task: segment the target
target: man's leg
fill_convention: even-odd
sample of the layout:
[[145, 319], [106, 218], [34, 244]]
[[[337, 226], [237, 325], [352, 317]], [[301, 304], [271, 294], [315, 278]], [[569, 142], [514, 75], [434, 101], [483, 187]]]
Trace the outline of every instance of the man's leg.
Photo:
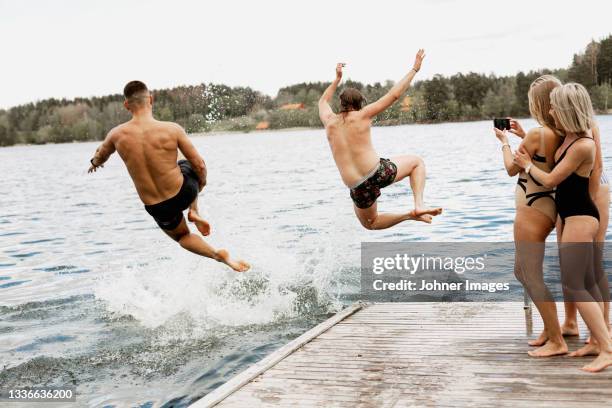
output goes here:
[[361, 224], [368, 230], [377, 230], [389, 228], [401, 222], [409, 220], [422, 221], [430, 224], [432, 220], [432, 216], [427, 214], [417, 216], [414, 211], [403, 214], [378, 213], [377, 208], [377, 203], [375, 202], [372, 206], [366, 209], [362, 209], [355, 206], [354, 207], [355, 212]]
[[185, 249], [193, 253], [216, 260], [227, 265], [238, 272], [245, 272], [250, 268], [249, 264], [241, 260], [235, 261], [231, 259], [227, 250], [223, 249], [216, 250], [202, 239], [199, 235], [191, 233], [184, 218], [183, 217], [178, 227], [172, 230], [163, 230], [166, 234], [176, 241]]
[[195, 200], [191, 204], [189, 208], [188, 215], [188, 221], [195, 223], [197, 228], [203, 236], [208, 236], [210, 233], [210, 224], [200, 216], [198, 209], [198, 197], [196, 196]]
[[401, 156], [397, 156], [390, 159], [397, 167], [397, 174], [394, 183], [398, 182], [409, 176], [411, 188], [413, 192], [415, 207], [414, 215], [418, 216], [423, 214], [438, 215], [442, 212], [442, 208], [426, 209], [424, 205], [423, 197], [426, 175], [426, 170], [424, 161], [420, 157], [413, 155], [403, 155]]

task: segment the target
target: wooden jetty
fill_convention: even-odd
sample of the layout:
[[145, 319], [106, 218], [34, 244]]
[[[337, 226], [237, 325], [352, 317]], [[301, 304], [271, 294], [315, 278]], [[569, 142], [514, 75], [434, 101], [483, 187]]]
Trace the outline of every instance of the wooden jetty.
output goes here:
[[[536, 311], [532, 322], [530, 311], [524, 310], [522, 303], [379, 303], [368, 305], [353, 305], [312, 329], [243, 372], [192, 405], [197, 408], [212, 407], [469, 407], [612, 407], [612, 368], [597, 374], [583, 373], [579, 368], [592, 358], [572, 358], [565, 356], [543, 359], [529, 358], [527, 340], [540, 332], [542, 325]], [[581, 336], [568, 339], [570, 351], [582, 346], [586, 334], [583, 326]]]

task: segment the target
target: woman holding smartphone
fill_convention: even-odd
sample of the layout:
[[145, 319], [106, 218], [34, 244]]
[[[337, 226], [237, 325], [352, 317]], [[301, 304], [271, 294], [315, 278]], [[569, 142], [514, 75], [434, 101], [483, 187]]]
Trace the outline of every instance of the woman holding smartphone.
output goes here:
[[[550, 112], [557, 128], [562, 129], [566, 135], [562, 144], [555, 154], [555, 162], [552, 171], [548, 172], [534, 165], [531, 155], [522, 147], [515, 155], [514, 162], [542, 185], [548, 188], [556, 188], [555, 200], [559, 216], [563, 225], [560, 247], [561, 273], [564, 291], [576, 305], [581, 316], [590, 330], [595, 341], [571, 355], [578, 356], [598, 353], [598, 357], [582, 369], [591, 372], [601, 371], [612, 364], [612, 343], [604, 317], [600, 289], [596, 282], [594, 263], [594, 245], [599, 227], [599, 213], [589, 193], [589, 177], [594, 167], [596, 159], [596, 146], [590, 131], [594, 125], [594, 113], [588, 92], [581, 84], [571, 83], [553, 89], [550, 96], [551, 104]], [[546, 347], [553, 339], [549, 339]]]
[[[545, 357], [567, 353], [567, 346], [563, 338], [557, 315], [556, 305], [543, 279], [543, 267], [544, 245], [546, 239], [555, 226], [557, 215], [553, 188], [544, 186], [525, 172], [515, 163], [506, 132], [495, 128], [496, 137], [501, 141], [504, 164], [509, 177], [519, 174], [515, 195], [516, 214], [514, 224], [514, 237], [516, 249], [514, 273], [530, 296], [542, 317], [544, 324], [544, 333], [537, 339], [528, 343], [539, 348], [529, 352], [532, 357]], [[561, 82], [554, 76], [545, 75], [538, 78], [531, 84], [528, 94], [530, 114], [542, 126], [532, 129], [524, 135], [520, 148], [527, 152], [536, 167], [548, 172], [554, 167], [554, 154], [561, 142], [563, 136], [556, 128], [554, 119], [550, 114], [550, 95], [553, 90], [561, 86]]]
[[[599, 227], [596, 238], [596, 254], [599, 259], [603, 260], [603, 253], [605, 240], [609, 222], [610, 191], [609, 182], [603, 166], [603, 161], [599, 128], [596, 123], [590, 131], [596, 146], [596, 158], [594, 167], [589, 180], [589, 190], [592, 198], [598, 210], [600, 217]], [[577, 309], [575, 303], [564, 301], [565, 311], [565, 320], [562, 326], [562, 332], [564, 336], [579, 336], [579, 331], [577, 321]], [[612, 337], [612, 326], [610, 326], [610, 307], [609, 296], [610, 290], [607, 278], [601, 280], [601, 287], [604, 303], [604, 317]], [[525, 138], [525, 133], [519, 122], [513, 119], [510, 119], [511, 132], [521, 138]], [[560, 243], [563, 225], [559, 218], [556, 227], [558, 240]], [[546, 340], [546, 334], [544, 331], [536, 343], [542, 342], [542, 345]], [[601, 263], [598, 259], [597, 264]]]

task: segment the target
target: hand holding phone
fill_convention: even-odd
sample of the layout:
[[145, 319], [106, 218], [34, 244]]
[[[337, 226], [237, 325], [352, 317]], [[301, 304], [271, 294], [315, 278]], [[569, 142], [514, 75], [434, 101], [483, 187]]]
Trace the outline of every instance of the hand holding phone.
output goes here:
[[510, 119], [508, 118], [495, 118], [494, 121], [494, 127], [500, 130], [510, 130], [511, 128], [510, 123]]

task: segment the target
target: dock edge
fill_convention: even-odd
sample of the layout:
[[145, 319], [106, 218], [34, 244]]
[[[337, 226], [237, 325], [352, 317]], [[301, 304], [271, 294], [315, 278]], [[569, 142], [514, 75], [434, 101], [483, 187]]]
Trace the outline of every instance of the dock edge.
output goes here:
[[362, 309], [368, 306], [365, 303], [357, 302], [337, 313], [300, 336], [272, 353], [263, 359], [247, 369], [233, 377], [228, 381], [199, 400], [190, 405], [190, 407], [197, 408], [208, 408], [216, 405], [254, 379], [258, 376], [272, 367], [312, 340], [331, 328], [338, 323]]

